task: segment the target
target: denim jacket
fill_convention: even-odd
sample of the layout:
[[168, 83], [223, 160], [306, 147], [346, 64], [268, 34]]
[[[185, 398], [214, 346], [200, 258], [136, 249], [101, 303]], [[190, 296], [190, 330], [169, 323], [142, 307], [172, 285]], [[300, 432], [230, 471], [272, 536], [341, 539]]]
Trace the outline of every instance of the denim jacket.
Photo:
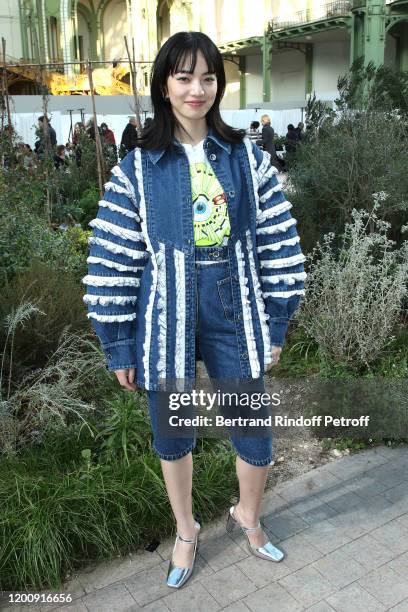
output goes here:
[[[88, 274], [82, 280], [88, 287], [84, 299], [92, 325], [102, 344], [109, 370], [136, 367], [135, 384], [149, 390], [158, 390], [165, 379], [194, 379], [196, 362], [195, 337], [196, 298], [193, 206], [188, 158], [181, 144], [175, 138], [167, 150], [145, 150], [137, 148], [126, 156], [113, 170], [95, 219], [90, 222], [93, 232], [89, 240]], [[283, 346], [288, 323], [304, 293], [304, 256], [301, 251], [295, 220], [290, 213], [292, 205], [286, 200], [268, 152], [263, 152], [246, 137], [240, 144], [226, 143], [211, 129], [204, 143], [204, 150], [226, 196], [231, 227], [228, 246], [234, 316], [240, 355], [241, 379], [260, 378], [271, 361], [271, 346]]]

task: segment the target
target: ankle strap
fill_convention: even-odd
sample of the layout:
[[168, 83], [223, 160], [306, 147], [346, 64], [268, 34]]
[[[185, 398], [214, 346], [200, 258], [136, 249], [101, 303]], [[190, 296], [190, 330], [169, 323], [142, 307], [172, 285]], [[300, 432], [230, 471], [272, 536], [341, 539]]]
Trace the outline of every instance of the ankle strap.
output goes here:
[[255, 527], [249, 528], [244, 526], [239, 522], [235, 516], [235, 506], [232, 506], [230, 509], [230, 513], [235, 521], [236, 521], [245, 532], [249, 531], [253, 531], [257, 530], [262, 527], [260, 519], [258, 522], [258, 525]]
[[242, 528], [245, 532], [249, 531], [253, 531], [257, 530], [261, 527], [261, 523], [259, 522], [257, 526], [252, 528], [248, 528], [243, 526], [241, 526]]
[[178, 531], [176, 535], [177, 537], [177, 538], [186, 543], [194, 544], [196, 543], [196, 539], [191, 540], [185, 539], [179, 535]]

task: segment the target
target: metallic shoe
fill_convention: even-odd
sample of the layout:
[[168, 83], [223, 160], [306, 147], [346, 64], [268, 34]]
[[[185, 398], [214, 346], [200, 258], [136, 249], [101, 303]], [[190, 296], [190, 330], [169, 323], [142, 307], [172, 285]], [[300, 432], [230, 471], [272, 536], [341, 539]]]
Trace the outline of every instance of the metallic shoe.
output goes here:
[[[167, 586], [175, 588], [181, 588], [185, 584], [192, 574], [193, 572], [196, 554], [198, 546], [198, 537], [199, 533], [194, 540], [189, 540], [182, 538], [177, 532], [176, 537], [176, 541], [173, 550], [173, 555], [175, 550], [178, 540], [191, 544], [194, 544], [194, 550], [193, 559], [191, 567], [179, 567], [174, 565], [172, 559], [170, 560], [169, 565], [167, 576]], [[195, 520], [195, 528], [199, 531], [200, 529], [200, 524]]]
[[229, 511], [226, 528], [227, 532], [231, 533], [236, 524], [243, 532], [247, 539], [247, 545], [249, 552], [255, 556], [271, 561], [278, 562], [282, 561], [285, 555], [281, 550], [276, 547], [269, 541], [259, 548], [251, 545], [247, 532], [251, 532], [259, 529], [263, 527], [260, 520], [257, 527], [249, 528], [242, 526], [237, 520], [234, 515], [235, 506], [232, 506]]

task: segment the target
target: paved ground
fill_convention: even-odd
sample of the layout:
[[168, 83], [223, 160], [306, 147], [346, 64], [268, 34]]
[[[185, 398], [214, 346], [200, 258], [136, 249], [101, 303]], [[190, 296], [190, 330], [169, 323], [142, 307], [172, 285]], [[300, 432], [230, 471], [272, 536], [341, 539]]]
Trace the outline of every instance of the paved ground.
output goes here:
[[[263, 515], [273, 542], [280, 544], [288, 556], [282, 563], [276, 564], [255, 558], [247, 552], [243, 536], [236, 529], [230, 537], [225, 531], [225, 519], [202, 528], [199, 553], [194, 574], [187, 586], [179, 591], [170, 590], [165, 583], [168, 560], [174, 543], [173, 539], [163, 542], [154, 553], [144, 552], [83, 573], [65, 588], [74, 598], [73, 603], [57, 610], [81, 612], [115, 612], [140, 610], [155, 612], [211, 612], [221, 610], [232, 612], [288, 612], [306, 610], [313, 612], [378, 612], [388, 610], [408, 612], [408, 447], [394, 448], [379, 447], [323, 466], [265, 493]], [[16, 611], [19, 607], [6, 608]]]

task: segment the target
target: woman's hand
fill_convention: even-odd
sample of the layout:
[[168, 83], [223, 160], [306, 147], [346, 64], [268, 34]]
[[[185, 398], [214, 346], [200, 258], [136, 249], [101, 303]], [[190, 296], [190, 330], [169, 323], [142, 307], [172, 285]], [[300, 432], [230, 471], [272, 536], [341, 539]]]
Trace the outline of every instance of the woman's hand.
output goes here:
[[282, 347], [278, 346], [272, 346], [271, 355], [272, 359], [271, 363], [267, 365], [265, 371], [268, 371], [275, 365], [279, 362], [280, 356], [282, 349]]
[[114, 370], [117, 378], [121, 386], [130, 391], [135, 391], [139, 388], [134, 384], [135, 374], [135, 368], [124, 369]]

